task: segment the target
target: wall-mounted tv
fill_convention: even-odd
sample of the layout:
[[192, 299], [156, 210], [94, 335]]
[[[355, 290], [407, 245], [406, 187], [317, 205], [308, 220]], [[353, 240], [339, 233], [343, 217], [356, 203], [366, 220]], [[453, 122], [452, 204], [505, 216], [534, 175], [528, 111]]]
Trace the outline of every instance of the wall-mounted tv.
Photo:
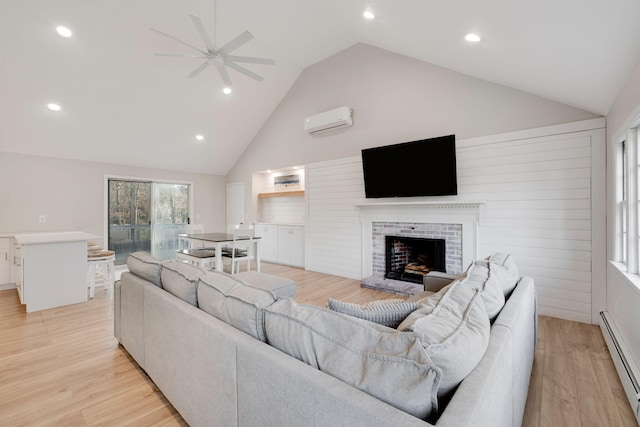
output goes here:
[[456, 153], [455, 146], [455, 135], [449, 135], [440, 137], [366, 149], [362, 149], [362, 157], [366, 198], [428, 196], [457, 195]]

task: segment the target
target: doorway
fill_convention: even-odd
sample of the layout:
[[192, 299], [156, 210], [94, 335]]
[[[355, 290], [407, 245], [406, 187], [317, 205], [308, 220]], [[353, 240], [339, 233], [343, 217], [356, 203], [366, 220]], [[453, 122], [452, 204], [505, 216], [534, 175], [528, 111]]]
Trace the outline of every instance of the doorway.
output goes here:
[[235, 225], [245, 222], [245, 190], [243, 182], [238, 182], [236, 183], [231, 183], [227, 184], [226, 207], [227, 205], [227, 231], [232, 232]]
[[184, 233], [190, 218], [190, 205], [191, 185], [183, 183], [168, 183], [127, 179], [108, 179], [108, 248], [116, 252], [116, 265], [125, 264], [129, 253], [137, 251], [145, 251], [161, 260], [171, 259], [175, 258], [178, 242], [177, 234]]

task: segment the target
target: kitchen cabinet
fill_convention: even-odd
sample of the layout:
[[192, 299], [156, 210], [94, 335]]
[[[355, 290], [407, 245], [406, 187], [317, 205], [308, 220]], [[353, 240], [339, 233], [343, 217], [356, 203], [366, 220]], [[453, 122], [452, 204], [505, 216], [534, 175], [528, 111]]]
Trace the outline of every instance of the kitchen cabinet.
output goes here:
[[270, 262], [304, 268], [304, 226], [298, 225], [256, 223], [256, 236], [261, 236], [261, 259], [265, 261]]
[[255, 229], [255, 234], [257, 237], [261, 237], [260, 244], [260, 250], [261, 260], [264, 261], [278, 263], [278, 225], [272, 224], [256, 224]]
[[11, 242], [11, 238], [0, 238], [0, 289], [7, 289], [9, 284], [11, 283]]
[[304, 267], [304, 228], [301, 226], [288, 226], [278, 225], [278, 263], [300, 267]]

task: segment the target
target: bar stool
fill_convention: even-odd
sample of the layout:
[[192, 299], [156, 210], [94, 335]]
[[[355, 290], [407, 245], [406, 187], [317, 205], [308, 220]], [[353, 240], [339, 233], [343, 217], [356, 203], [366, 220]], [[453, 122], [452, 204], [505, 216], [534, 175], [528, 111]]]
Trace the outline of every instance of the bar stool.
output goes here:
[[95, 286], [100, 284], [106, 289], [113, 288], [115, 277], [114, 267], [115, 257], [115, 251], [103, 250], [101, 251], [88, 251], [87, 285], [89, 289], [89, 297], [93, 299], [95, 291]]

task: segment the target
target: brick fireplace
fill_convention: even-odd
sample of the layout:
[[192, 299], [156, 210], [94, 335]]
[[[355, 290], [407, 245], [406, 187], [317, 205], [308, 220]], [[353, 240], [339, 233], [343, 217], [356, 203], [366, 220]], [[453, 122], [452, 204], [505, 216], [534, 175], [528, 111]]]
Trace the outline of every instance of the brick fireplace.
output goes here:
[[[359, 205], [362, 223], [363, 249], [363, 286], [402, 294], [413, 294], [422, 290], [422, 272], [417, 270], [431, 269], [457, 275], [477, 256], [479, 219], [481, 203], [441, 202], [412, 202], [408, 203], [380, 203]], [[444, 249], [443, 253], [435, 254], [431, 251], [432, 241], [440, 241]], [[417, 244], [417, 249], [410, 254], [402, 251], [407, 242]], [[442, 256], [444, 260], [438, 261], [429, 258]], [[390, 247], [389, 240], [397, 242]], [[402, 270], [389, 273], [389, 269]], [[395, 247], [400, 250], [396, 253], [392, 253]], [[388, 260], [387, 254], [396, 258]], [[428, 261], [426, 265], [417, 258]], [[426, 239], [421, 244], [418, 239]]]

